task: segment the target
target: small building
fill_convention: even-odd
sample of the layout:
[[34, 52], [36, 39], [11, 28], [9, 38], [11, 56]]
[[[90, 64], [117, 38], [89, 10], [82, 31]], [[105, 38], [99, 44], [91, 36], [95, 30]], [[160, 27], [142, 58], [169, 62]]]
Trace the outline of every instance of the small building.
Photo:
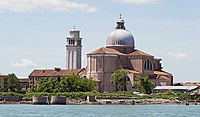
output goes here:
[[20, 87], [22, 91], [28, 91], [29, 87], [29, 79], [27, 78], [19, 78]]
[[194, 93], [198, 91], [198, 86], [156, 86], [153, 91], [154, 92], [164, 92], [170, 90], [172, 90], [174, 92], [187, 92]]
[[31, 74], [27, 77], [29, 77], [28, 82], [29, 82], [29, 86], [34, 85], [36, 84], [38, 80], [45, 78], [51, 78], [55, 79], [65, 76], [73, 74], [79, 75], [81, 77], [85, 77], [86, 75], [86, 70], [85, 68], [79, 69], [64, 69], [56, 68], [54, 69], [49, 69], [33, 70]]
[[5, 75], [0, 73], [0, 89], [4, 89], [6, 87], [7, 83], [7, 76], [9, 75]]
[[195, 99], [199, 97], [200, 97], [200, 83], [196, 82], [177, 82], [179, 83], [174, 83], [174, 86], [198, 86], [198, 87], [197, 91], [194, 92], [190, 94], [193, 99]]

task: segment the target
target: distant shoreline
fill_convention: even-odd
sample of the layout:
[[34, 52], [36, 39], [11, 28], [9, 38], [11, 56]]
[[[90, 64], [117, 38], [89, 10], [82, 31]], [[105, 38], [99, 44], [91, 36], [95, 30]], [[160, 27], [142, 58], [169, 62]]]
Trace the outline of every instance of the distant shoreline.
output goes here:
[[[166, 105], [174, 104], [179, 105], [185, 105], [186, 103], [185, 99], [184, 101], [180, 101], [167, 99], [133, 99], [135, 100], [125, 99], [97, 99], [97, 101], [93, 102], [89, 102], [82, 100], [78, 100], [72, 99], [74, 100], [68, 100], [67, 99], [66, 104], [61, 104], [64, 105], [153, 105], [158, 104], [163, 105], [167, 104]], [[47, 104], [33, 104], [33, 101], [0, 101], [0, 104], [24, 104], [41, 105], [49, 105]], [[191, 101], [193, 100], [189, 101], [189, 105], [200, 105], [200, 102], [198, 101]], [[58, 104], [54, 104], [52, 105], [56, 105]], [[51, 105], [53, 104], [48, 104]]]

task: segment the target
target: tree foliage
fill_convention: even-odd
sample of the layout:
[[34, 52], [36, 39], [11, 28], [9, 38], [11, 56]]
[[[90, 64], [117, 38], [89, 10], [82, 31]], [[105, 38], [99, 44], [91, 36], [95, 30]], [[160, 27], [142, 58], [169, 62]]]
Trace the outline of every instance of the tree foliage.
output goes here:
[[187, 100], [191, 97], [189, 95], [191, 94], [188, 92], [179, 92], [175, 95], [177, 95], [177, 98], [178, 96], [180, 100]]
[[153, 82], [151, 82], [148, 76], [144, 75], [137, 75], [136, 78], [137, 82], [136, 83], [136, 90], [137, 90], [143, 93], [148, 94], [152, 93], [152, 91], [154, 87], [154, 86]]
[[128, 71], [124, 69], [119, 69], [121, 70], [116, 70], [111, 76], [112, 80], [115, 82], [117, 91], [126, 91], [127, 90], [126, 85], [126, 78], [128, 74]]
[[95, 81], [90, 78], [80, 78], [80, 76], [76, 75], [72, 74], [74, 75], [70, 75], [63, 77], [54, 79], [52, 78], [46, 78], [39, 80], [35, 86], [33, 88], [35, 89], [31, 91], [42, 92], [46, 92], [50, 93], [57, 92], [84, 92], [91, 91], [95, 90], [97, 85], [96, 81]]
[[7, 80], [7, 85], [5, 86], [5, 90], [8, 91], [15, 92], [19, 92], [20, 90], [20, 85], [19, 81], [17, 77], [13, 72], [12, 74], [8, 74], [8, 76], [6, 80]]

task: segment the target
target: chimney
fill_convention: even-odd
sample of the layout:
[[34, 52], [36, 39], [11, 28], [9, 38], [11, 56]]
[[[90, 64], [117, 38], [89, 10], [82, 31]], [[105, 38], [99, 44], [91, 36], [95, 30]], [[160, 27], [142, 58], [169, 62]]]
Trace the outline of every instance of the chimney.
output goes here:
[[54, 67], [55, 71], [59, 72], [61, 69], [62, 68], [59, 68], [55, 67], [55, 69]]

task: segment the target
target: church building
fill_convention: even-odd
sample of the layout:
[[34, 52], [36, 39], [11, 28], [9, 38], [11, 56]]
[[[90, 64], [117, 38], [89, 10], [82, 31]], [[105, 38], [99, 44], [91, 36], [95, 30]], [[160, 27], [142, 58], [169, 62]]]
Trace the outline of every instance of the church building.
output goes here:
[[128, 76], [126, 79], [127, 85], [126, 87], [128, 91], [132, 91], [135, 87], [136, 77], [137, 75], [141, 74], [149, 76], [150, 80], [154, 82], [155, 86], [173, 86], [173, 78], [172, 74], [162, 70], [161, 59], [158, 59], [153, 56], [135, 48], [135, 43], [133, 35], [125, 28], [125, 24], [124, 20], [120, 17], [116, 23], [117, 23], [115, 30], [108, 35], [106, 43], [106, 47], [102, 47], [87, 54], [87, 62], [86, 69], [84, 68], [81, 69], [81, 65], [82, 43], [82, 39], [80, 36], [80, 31], [74, 28], [69, 31], [69, 35], [66, 39], [66, 69], [54, 68], [56, 69], [44, 69], [34, 70], [29, 76], [29, 86], [36, 84], [38, 80], [49, 77], [55, 78], [59, 78], [68, 75], [72, 74], [76, 74], [81, 77], [85, 77], [92, 78], [98, 82], [98, 92], [117, 92], [115, 84], [111, 78], [112, 73], [119, 69], [125, 69], [129, 71]]
[[127, 80], [126, 79], [127, 85], [127, 90], [129, 91], [133, 91], [135, 82], [136, 75], [141, 74], [143, 74], [149, 76], [150, 80], [157, 86], [169, 86], [173, 85], [173, 78], [172, 74], [162, 70], [161, 59], [158, 59], [153, 56], [135, 48], [135, 43], [133, 35], [127, 30], [126, 29], [124, 24], [125, 24], [124, 20], [120, 17], [116, 23], [117, 23], [115, 30], [108, 35], [106, 43], [106, 47], [103, 47], [93, 51], [87, 54], [87, 68], [86, 66], [87, 73], [87, 77], [93, 78], [93, 79], [97, 80], [99, 84], [98, 91], [101, 92], [114, 92], [116, 91], [116, 87], [111, 78], [111, 74], [115, 71], [119, 69], [127, 69], [129, 72]]

